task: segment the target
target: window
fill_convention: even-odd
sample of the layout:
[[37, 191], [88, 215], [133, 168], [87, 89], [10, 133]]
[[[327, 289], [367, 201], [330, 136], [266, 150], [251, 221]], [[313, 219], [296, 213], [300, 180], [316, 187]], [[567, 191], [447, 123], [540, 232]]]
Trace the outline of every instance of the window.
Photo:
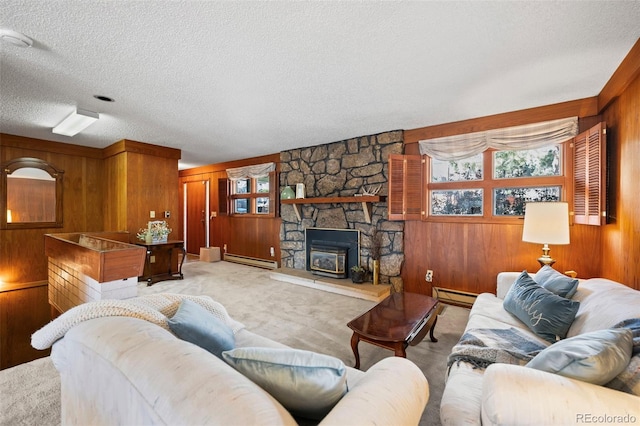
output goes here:
[[230, 195], [232, 214], [237, 215], [255, 215], [276, 216], [273, 210], [274, 202], [275, 186], [274, 182], [275, 176], [275, 172], [270, 172], [267, 176], [252, 178], [242, 178], [231, 181], [231, 195]]
[[463, 218], [497, 221], [523, 216], [525, 203], [532, 201], [561, 201], [564, 197], [566, 184], [565, 149], [565, 143], [526, 150], [502, 150], [488, 149], [482, 153], [458, 160], [444, 161], [427, 157], [428, 176], [426, 200], [426, 216], [440, 220]]
[[[574, 118], [462, 135], [449, 136], [419, 141], [420, 155], [389, 155], [389, 175], [388, 220], [420, 220], [447, 222], [461, 221], [520, 224], [526, 201], [567, 201], [571, 207], [570, 215], [575, 224], [600, 225], [606, 222], [607, 187], [606, 154], [606, 124], [602, 122], [578, 135], [578, 118]], [[513, 150], [523, 142], [535, 149]], [[446, 161], [436, 160], [436, 156], [452, 159]]]

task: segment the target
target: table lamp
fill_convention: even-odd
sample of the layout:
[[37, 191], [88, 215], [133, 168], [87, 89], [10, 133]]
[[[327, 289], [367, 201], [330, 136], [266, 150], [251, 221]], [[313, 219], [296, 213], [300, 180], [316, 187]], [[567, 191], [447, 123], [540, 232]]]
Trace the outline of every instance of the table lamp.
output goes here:
[[569, 231], [569, 224], [568, 203], [562, 202], [533, 202], [526, 203], [525, 210], [524, 223], [522, 241], [543, 244], [543, 255], [537, 259], [541, 266], [548, 265], [552, 266], [555, 260], [549, 256], [550, 249], [548, 244], [564, 245], [569, 244], [570, 240]]

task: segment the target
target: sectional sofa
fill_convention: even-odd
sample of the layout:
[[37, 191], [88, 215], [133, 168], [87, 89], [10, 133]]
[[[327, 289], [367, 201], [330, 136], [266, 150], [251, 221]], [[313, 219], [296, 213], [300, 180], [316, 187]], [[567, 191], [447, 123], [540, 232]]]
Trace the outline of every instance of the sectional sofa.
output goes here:
[[[441, 420], [443, 425], [560, 425], [594, 423], [603, 424], [638, 424], [640, 418], [640, 292], [622, 284], [599, 278], [575, 281], [574, 289], [569, 278], [559, 280], [569, 285], [558, 292], [558, 288], [547, 289], [541, 285], [543, 274], [529, 274], [525, 272], [501, 272], [497, 278], [496, 294], [480, 294], [471, 310], [465, 333], [450, 355], [446, 383], [441, 402]], [[552, 323], [556, 328], [548, 329], [547, 325]]]
[[364, 372], [345, 366], [340, 360], [320, 354], [292, 349], [252, 332], [228, 316], [223, 307], [207, 298], [191, 296], [201, 307], [213, 309], [219, 320], [212, 328], [210, 321], [204, 328], [206, 334], [211, 329], [221, 330], [212, 341], [203, 342], [200, 326], [190, 327], [195, 321], [180, 315], [187, 304], [175, 294], [165, 301], [162, 294], [121, 301], [102, 301], [85, 304], [67, 312], [34, 335], [31, 343], [36, 347], [45, 347], [54, 341], [51, 357], [61, 376], [62, 423], [66, 425], [106, 424], [273, 425], [315, 424], [332, 425], [418, 424], [429, 397], [428, 382], [419, 368], [406, 358], [387, 357]]

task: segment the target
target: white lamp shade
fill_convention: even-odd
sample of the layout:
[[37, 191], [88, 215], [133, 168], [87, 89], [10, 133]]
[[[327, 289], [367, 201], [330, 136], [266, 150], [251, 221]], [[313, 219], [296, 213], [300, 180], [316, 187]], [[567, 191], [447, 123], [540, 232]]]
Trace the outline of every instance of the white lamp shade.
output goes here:
[[60, 123], [52, 129], [53, 133], [69, 136], [73, 136], [85, 129], [99, 119], [99, 114], [94, 112], [78, 109], [73, 112]]
[[562, 202], [540, 202], [536, 203], [526, 203], [522, 241], [528, 242], [544, 244], [565, 245], [570, 243], [569, 228], [569, 224], [568, 203]]

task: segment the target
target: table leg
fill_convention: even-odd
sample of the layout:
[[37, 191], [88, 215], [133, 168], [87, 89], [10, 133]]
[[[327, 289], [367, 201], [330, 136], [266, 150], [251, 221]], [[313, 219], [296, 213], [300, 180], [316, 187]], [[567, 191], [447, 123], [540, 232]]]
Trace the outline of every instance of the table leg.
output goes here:
[[145, 263], [145, 268], [149, 275], [147, 279], [147, 286], [151, 286], [152, 284], [151, 261], [150, 263], [151, 253], [151, 249], [147, 247]]
[[359, 369], [360, 367], [360, 360], [358, 348], [358, 344], [360, 339], [358, 334], [354, 332], [351, 339], [351, 345], [355, 358], [355, 364], [354, 368]]
[[430, 338], [432, 342], [438, 342], [438, 339], [434, 337], [434, 330], [437, 323], [438, 317], [436, 314], [435, 320], [432, 326], [431, 326], [429, 334], [430, 334]]
[[179, 265], [178, 271], [180, 279], [183, 279], [182, 267], [185, 259], [186, 257], [186, 250], [184, 246], [184, 245], [178, 248], [182, 251], [182, 257], [181, 261]]
[[406, 358], [406, 347], [407, 345], [403, 342], [401, 343], [399, 342], [394, 345], [394, 355], [397, 357], [401, 357]]

